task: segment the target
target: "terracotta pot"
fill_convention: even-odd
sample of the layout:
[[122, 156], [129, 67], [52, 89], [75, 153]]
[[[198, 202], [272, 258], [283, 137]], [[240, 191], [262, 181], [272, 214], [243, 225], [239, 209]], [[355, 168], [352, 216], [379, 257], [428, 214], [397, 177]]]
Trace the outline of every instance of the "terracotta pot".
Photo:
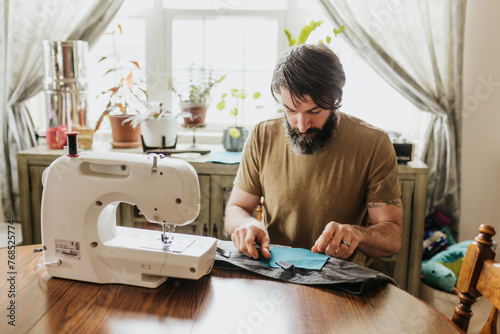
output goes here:
[[142, 145], [141, 140], [141, 129], [139, 124], [136, 128], [132, 127], [130, 122], [123, 123], [124, 120], [130, 117], [130, 115], [110, 115], [111, 126], [112, 130], [112, 137], [113, 139], [111, 143], [114, 148], [130, 148], [139, 147]]
[[183, 112], [188, 112], [192, 114], [190, 118], [184, 117], [185, 124], [204, 124], [208, 106], [208, 103], [198, 103], [184, 102], [180, 102], [179, 106]]

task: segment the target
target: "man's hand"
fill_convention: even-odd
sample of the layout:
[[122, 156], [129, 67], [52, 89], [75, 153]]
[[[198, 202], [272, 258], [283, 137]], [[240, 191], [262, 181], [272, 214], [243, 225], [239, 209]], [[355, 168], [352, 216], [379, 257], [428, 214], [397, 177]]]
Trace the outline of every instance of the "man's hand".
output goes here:
[[234, 244], [238, 251], [246, 255], [255, 259], [258, 259], [259, 255], [258, 251], [255, 246], [255, 242], [260, 245], [261, 254], [266, 258], [272, 257], [269, 251], [270, 239], [266, 228], [261, 225], [260, 222], [253, 222], [245, 225], [234, 230], [235, 231], [231, 234], [231, 238]]
[[402, 216], [402, 206], [400, 198], [384, 202], [373, 202], [367, 203], [368, 212], [370, 219], [370, 223], [366, 226], [342, 224], [333, 221], [327, 224], [323, 232], [312, 248], [312, 252], [324, 252], [328, 255], [332, 255], [338, 258], [345, 259], [349, 257], [356, 249], [367, 256], [373, 258], [377, 257], [390, 256], [397, 253], [401, 247], [403, 227]]
[[230, 234], [233, 242], [238, 251], [252, 258], [258, 259], [259, 253], [254, 243], [259, 243], [262, 255], [266, 258], [272, 257], [269, 251], [270, 240], [268, 232], [264, 224], [253, 217], [253, 213], [260, 201], [260, 197], [247, 193], [236, 186], [234, 186], [226, 208], [225, 231]]
[[352, 228], [351, 225], [345, 225], [332, 221], [326, 225], [326, 226], [320, 237], [316, 240], [315, 245], [311, 248], [312, 252], [317, 253], [319, 252], [342, 259], [346, 259], [353, 254], [359, 243], [359, 237]]

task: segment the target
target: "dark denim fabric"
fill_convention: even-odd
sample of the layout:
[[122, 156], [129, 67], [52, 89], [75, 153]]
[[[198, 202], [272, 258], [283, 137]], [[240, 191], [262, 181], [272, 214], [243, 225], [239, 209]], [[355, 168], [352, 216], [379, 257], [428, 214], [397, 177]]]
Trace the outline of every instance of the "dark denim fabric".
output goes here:
[[[382, 283], [390, 283], [397, 286], [396, 282], [388, 276], [377, 271], [343, 260], [330, 257], [321, 270], [310, 270], [285, 265], [281, 268], [271, 268], [260, 263], [260, 258], [256, 260], [238, 252], [231, 241], [225, 241], [219, 240], [215, 263], [215, 268], [230, 268], [235, 269], [235, 266], [271, 278], [287, 282], [306, 285], [320, 285], [325, 287], [330, 286], [354, 294], [360, 294]], [[283, 247], [278, 245], [271, 245], [271, 247]], [[225, 253], [226, 256], [221, 255]]]

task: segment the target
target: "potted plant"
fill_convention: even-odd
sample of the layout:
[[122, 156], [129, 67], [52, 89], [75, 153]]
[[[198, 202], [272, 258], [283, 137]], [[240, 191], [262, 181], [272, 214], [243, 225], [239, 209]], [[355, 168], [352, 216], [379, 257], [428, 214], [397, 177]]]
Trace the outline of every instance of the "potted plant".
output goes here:
[[125, 122], [131, 122], [131, 126], [135, 128], [142, 124], [141, 131], [143, 147], [145, 150], [155, 148], [155, 149], [166, 148], [175, 148], [177, 141], [177, 116], [173, 115], [171, 112], [164, 108], [162, 103], [150, 103], [148, 107], [148, 111], [143, 113], [139, 113], [125, 120]]
[[145, 84], [138, 72], [142, 70], [137, 61], [130, 60], [122, 61], [116, 49], [115, 34], [122, 34], [122, 30], [120, 24], [112, 32], [106, 33], [112, 35], [113, 53], [103, 57], [98, 62], [108, 62], [110, 67], [103, 76], [115, 75], [114, 86], [102, 92], [97, 98], [106, 98], [108, 102], [105, 109], [99, 118], [96, 125], [95, 131], [98, 130], [104, 117], [109, 117], [112, 130], [112, 146], [116, 148], [124, 148], [137, 147], [141, 146], [141, 130], [139, 125], [133, 127], [131, 123], [126, 121], [130, 116], [147, 111], [147, 103], [148, 98], [145, 89]]
[[[247, 97], [245, 90], [231, 89], [230, 94], [226, 93], [222, 94], [221, 101], [217, 105], [217, 109], [223, 111], [227, 106], [226, 100], [227, 96], [232, 102], [231, 105], [230, 114], [234, 119], [234, 126], [227, 127], [224, 131], [222, 139], [222, 146], [228, 151], [241, 152], [248, 135], [248, 130], [238, 125], [237, 120], [240, 113], [241, 107], [244, 101]], [[257, 99], [261, 96], [261, 92], [255, 92], [252, 96], [253, 100]], [[256, 106], [256, 108], [260, 108], [262, 106]]]
[[213, 70], [208, 70], [203, 67], [199, 68], [195, 68], [193, 65], [188, 68], [188, 75], [189, 79], [188, 83], [184, 86], [179, 82], [175, 82], [171, 77], [169, 83], [169, 87], [177, 96], [180, 102], [179, 104], [182, 112], [190, 113], [190, 117], [184, 117], [185, 124], [191, 125], [204, 124], [207, 110], [210, 102], [210, 92], [216, 85], [223, 81], [226, 76], [220, 76], [213, 73]]

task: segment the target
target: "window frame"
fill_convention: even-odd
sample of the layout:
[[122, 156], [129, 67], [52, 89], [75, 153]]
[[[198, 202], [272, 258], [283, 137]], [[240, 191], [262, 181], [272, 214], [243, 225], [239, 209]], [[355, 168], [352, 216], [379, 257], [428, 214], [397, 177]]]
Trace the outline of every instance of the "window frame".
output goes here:
[[[172, 49], [173, 37], [171, 33], [174, 19], [213, 18], [221, 15], [221, 11], [216, 9], [187, 9], [165, 8], [161, 7], [161, 11], [154, 8], [146, 16], [146, 81], [148, 89], [148, 95], [151, 100], [162, 101], [167, 109], [172, 110], [173, 103], [177, 103], [168, 89], [168, 79], [173, 71], [172, 64], [172, 53], [167, 51]], [[233, 9], [224, 11], [224, 16], [231, 16], [235, 17], [240, 16], [257, 16], [277, 20], [278, 26], [278, 31], [284, 31], [286, 25], [287, 9], [279, 10], [274, 9], [270, 10], [244, 10]], [[221, 123], [210, 123], [201, 131], [196, 131], [202, 136], [204, 132], [215, 132], [222, 133], [223, 129], [227, 127], [227, 124]], [[278, 33], [278, 51], [277, 58], [288, 47], [285, 33]], [[246, 123], [241, 125], [251, 129], [256, 124]], [[268, 87], [263, 87], [263, 89], [268, 89]], [[208, 136], [213, 138], [213, 134]]]

